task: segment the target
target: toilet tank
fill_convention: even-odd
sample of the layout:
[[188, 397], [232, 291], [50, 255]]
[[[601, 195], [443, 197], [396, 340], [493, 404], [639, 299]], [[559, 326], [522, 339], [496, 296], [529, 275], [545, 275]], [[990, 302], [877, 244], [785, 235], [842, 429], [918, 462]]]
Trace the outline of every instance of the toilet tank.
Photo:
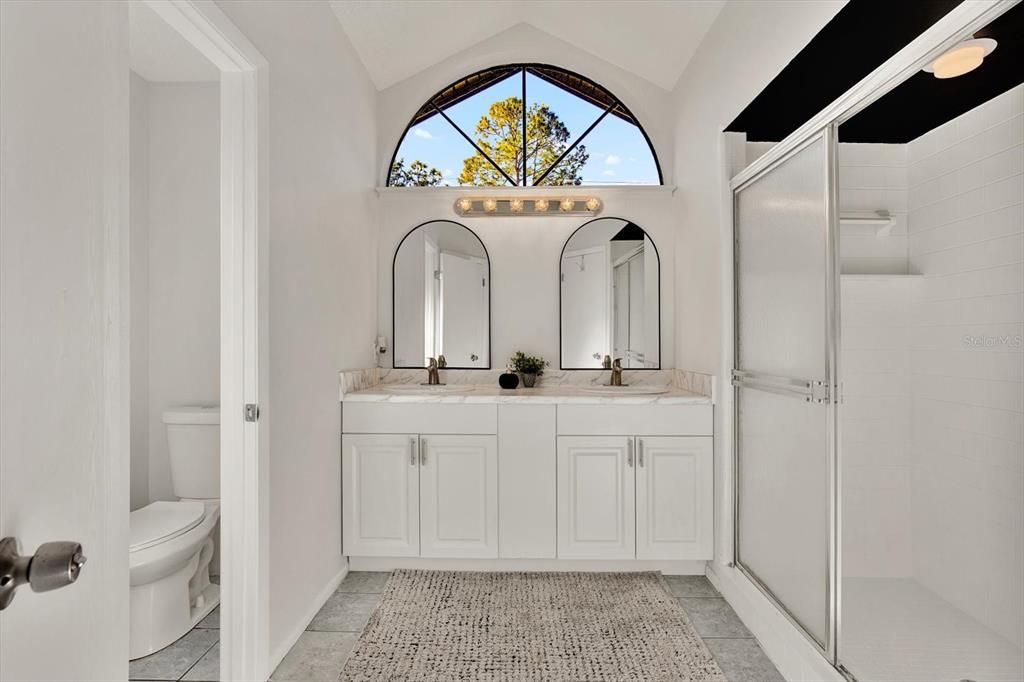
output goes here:
[[220, 497], [220, 459], [219, 406], [182, 406], [171, 408], [163, 413], [163, 421], [166, 428], [173, 493], [179, 498], [194, 499], [216, 499]]

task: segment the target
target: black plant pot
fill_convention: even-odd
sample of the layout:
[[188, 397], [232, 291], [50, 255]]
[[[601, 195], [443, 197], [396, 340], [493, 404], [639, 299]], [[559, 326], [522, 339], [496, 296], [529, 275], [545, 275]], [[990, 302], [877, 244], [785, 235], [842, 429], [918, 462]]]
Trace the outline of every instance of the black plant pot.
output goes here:
[[502, 373], [499, 378], [499, 385], [504, 389], [514, 389], [518, 387], [519, 383], [519, 378], [517, 374], [513, 373]]

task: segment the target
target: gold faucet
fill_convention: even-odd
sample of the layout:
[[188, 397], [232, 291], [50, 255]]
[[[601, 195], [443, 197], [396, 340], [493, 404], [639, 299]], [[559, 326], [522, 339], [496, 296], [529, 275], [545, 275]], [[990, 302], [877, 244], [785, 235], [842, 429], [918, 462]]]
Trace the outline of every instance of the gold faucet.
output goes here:
[[439, 385], [440, 383], [437, 359], [432, 357], [428, 359], [428, 367], [427, 365], [428, 376], [427, 385]]
[[612, 364], [611, 369], [610, 386], [622, 386], [622, 375], [621, 358], [616, 358]]

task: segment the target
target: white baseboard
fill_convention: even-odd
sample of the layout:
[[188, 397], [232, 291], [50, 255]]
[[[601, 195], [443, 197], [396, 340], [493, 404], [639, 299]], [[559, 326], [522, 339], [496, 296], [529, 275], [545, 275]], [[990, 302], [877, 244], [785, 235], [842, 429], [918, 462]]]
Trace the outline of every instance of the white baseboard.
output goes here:
[[329, 598], [333, 595], [349, 572], [349, 567], [347, 563], [325, 586], [312, 603], [307, 613], [300, 618], [292, 632], [272, 654], [269, 660], [269, 670], [271, 675], [298, 640], [306, 628]]
[[525, 571], [556, 572], [560, 571], [605, 572], [659, 571], [667, 575], [705, 575], [706, 561], [655, 561], [633, 560], [574, 560], [552, 559], [442, 559], [411, 557], [349, 557], [349, 566], [351, 571], [388, 571], [401, 568], [410, 569], [482, 571]]
[[791, 682], [846, 682], [844, 678], [807, 639], [760, 591], [750, 580], [737, 569], [718, 563], [708, 562], [707, 576], [758, 640], [762, 648], [785, 679]]

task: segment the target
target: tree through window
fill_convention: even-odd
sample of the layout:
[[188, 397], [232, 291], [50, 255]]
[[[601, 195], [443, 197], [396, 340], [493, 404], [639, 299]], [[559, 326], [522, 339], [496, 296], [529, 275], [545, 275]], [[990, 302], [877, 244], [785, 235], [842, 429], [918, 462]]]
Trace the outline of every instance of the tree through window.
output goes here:
[[394, 155], [388, 177], [389, 186], [516, 186], [606, 184], [661, 184], [661, 174], [653, 148], [632, 113], [618, 99], [588, 79], [556, 67], [537, 65], [511, 65], [480, 71], [449, 86], [434, 96], [414, 115]]

